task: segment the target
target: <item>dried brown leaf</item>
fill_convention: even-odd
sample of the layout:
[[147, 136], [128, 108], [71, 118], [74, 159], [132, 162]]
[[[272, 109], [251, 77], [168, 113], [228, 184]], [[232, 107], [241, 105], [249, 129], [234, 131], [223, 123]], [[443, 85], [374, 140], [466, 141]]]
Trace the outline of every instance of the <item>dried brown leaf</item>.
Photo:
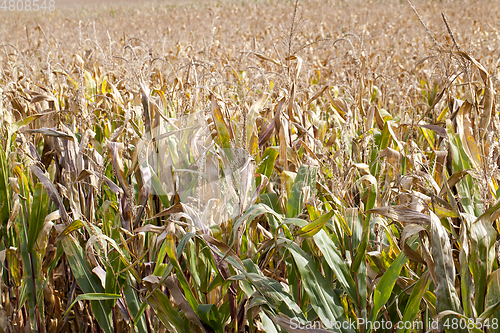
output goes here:
[[422, 213], [415, 211], [403, 206], [388, 206], [386, 207], [375, 208], [364, 212], [367, 213], [375, 213], [386, 217], [398, 222], [405, 224], [411, 224], [430, 225], [430, 217]]

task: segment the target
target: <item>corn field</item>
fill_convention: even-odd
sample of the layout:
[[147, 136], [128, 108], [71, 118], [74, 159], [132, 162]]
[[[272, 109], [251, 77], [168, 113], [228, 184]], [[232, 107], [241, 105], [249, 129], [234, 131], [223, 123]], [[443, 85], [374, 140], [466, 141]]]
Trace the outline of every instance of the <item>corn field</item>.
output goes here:
[[55, 11], [24, 12], [0, 11], [0, 145], [0, 332], [176, 332], [233, 333], [372, 332], [500, 332], [500, 117], [497, 109], [500, 59], [500, 7], [495, 1], [356, 1], [324, 0], [187, 1], [64, 5], [56, 0]]

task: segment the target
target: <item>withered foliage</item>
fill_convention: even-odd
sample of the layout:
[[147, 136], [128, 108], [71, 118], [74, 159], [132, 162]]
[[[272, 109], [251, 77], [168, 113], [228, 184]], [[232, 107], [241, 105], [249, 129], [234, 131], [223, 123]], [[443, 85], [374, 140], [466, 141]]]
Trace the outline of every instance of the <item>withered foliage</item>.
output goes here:
[[497, 110], [500, 9], [495, 2], [373, 1], [310, 1], [244, 1], [114, 4], [70, 7], [58, 4], [55, 12], [0, 12], [0, 130], [3, 138], [0, 153], [0, 332], [351, 332], [385, 331], [366, 324], [351, 326], [351, 322], [421, 323], [398, 330], [387, 326], [385, 332], [497, 332], [500, 318], [500, 276], [497, 241], [499, 231], [499, 116]]

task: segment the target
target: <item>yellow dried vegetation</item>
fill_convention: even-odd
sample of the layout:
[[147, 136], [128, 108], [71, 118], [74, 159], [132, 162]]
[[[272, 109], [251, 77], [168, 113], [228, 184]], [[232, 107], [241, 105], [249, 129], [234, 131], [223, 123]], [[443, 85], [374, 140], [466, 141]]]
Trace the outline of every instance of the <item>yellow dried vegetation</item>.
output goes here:
[[500, 8], [494, 1], [255, 1], [157, 2], [59, 5], [55, 11], [21, 12], [0, 11], [0, 121], [1, 141], [0, 157], [0, 332], [364, 332], [497, 332], [500, 318], [499, 222], [499, 116], [497, 106]]

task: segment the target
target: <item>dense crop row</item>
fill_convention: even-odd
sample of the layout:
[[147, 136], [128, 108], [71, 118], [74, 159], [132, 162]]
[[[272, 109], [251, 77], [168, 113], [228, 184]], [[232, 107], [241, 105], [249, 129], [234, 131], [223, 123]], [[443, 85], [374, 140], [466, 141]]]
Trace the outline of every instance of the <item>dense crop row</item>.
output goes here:
[[500, 274], [498, 256], [499, 175], [499, 118], [496, 106], [500, 16], [495, 2], [430, 2], [363, 1], [345, 2], [321, 1], [278, 1], [103, 5], [76, 9], [59, 5], [53, 13], [0, 13], [0, 87], [0, 130], [3, 138], [0, 153], [0, 332], [85, 332], [321, 332], [326, 330], [348, 332], [498, 331], [500, 316]]

